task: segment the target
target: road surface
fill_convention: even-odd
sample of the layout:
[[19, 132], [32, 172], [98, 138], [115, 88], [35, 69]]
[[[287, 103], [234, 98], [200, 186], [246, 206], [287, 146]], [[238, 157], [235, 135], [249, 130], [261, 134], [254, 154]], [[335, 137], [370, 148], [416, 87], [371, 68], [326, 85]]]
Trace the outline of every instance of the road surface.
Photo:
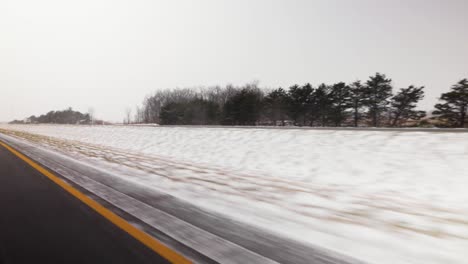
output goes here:
[[78, 199], [43, 175], [4, 147], [0, 146], [0, 264], [19, 263], [133, 263], [169, 263], [169, 262], [126, 232], [102, 216]]

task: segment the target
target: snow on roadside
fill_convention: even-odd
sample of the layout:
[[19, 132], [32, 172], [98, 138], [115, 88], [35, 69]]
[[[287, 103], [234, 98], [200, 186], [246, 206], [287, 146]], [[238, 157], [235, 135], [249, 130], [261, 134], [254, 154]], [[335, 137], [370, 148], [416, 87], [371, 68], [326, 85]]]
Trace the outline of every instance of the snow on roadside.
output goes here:
[[372, 263], [465, 263], [468, 256], [468, 199], [468, 133], [453, 133], [303, 130], [216, 128], [109, 126], [11, 125], [0, 125], [0, 132], [12, 135], [12, 131], [24, 131], [13, 135], [32, 142], [114, 170], [132, 181], [159, 189], [203, 207], [220, 212], [236, 219], [266, 228], [293, 238], [341, 252]]

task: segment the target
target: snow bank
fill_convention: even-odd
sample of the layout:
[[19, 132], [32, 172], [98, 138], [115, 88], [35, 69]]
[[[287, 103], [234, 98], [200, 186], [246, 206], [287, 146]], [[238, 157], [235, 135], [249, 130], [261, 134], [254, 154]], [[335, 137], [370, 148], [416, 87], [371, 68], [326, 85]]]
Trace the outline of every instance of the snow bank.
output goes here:
[[373, 263], [466, 263], [468, 242], [468, 133], [398, 132], [264, 129], [114, 126], [5, 125], [0, 125], [4, 129], [21, 131], [54, 138], [36, 138], [21, 134], [15, 135], [37, 143], [116, 170], [129, 179], [167, 192], [198, 205], [271, 230], [307, 243], [317, 244]]

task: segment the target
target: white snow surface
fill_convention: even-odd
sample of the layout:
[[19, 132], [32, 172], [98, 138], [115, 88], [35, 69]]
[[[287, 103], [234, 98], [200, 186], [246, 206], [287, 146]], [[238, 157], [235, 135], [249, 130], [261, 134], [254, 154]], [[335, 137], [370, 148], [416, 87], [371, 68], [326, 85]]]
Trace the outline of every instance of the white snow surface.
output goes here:
[[318, 245], [370, 263], [468, 263], [468, 133], [309, 130], [305, 129], [209, 128], [122, 126], [14, 125], [1, 124], [0, 131], [104, 168], [109, 169], [127, 180], [163, 191], [202, 207], [303, 242]]

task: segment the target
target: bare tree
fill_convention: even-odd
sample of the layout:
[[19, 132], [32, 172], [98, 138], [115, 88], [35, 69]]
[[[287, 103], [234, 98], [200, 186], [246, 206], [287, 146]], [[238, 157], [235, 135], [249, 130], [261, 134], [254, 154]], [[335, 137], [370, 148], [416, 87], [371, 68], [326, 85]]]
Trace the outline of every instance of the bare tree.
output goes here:
[[143, 109], [138, 106], [136, 106], [135, 109], [134, 122], [139, 124], [142, 123], [143, 123], [144, 118], [144, 114]]
[[131, 119], [132, 112], [131, 108], [127, 108], [125, 111], [125, 115], [124, 122], [122, 123], [126, 124], [130, 124], [132, 120]]

